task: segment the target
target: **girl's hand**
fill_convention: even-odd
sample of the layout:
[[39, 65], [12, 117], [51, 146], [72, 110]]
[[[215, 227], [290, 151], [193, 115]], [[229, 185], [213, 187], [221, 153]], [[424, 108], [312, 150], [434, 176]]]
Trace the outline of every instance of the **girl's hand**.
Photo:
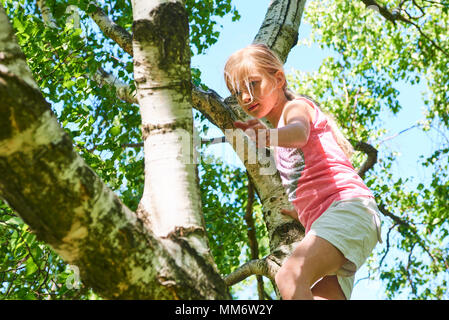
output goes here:
[[[259, 119], [255, 118], [244, 122], [240, 121], [235, 121], [234, 123], [235, 127], [241, 129], [249, 136], [251, 140], [255, 141], [256, 145], [260, 148], [264, 148], [270, 146], [270, 131]], [[265, 142], [263, 138], [263, 137], [265, 137]]]
[[299, 221], [298, 215], [296, 211], [297, 210], [281, 209], [281, 213], [289, 216], [293, 218], [294, 219]]

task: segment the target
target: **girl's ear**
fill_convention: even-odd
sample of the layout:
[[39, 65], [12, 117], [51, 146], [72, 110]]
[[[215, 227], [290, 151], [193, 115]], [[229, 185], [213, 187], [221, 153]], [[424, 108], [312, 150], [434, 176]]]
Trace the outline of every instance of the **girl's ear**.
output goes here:
[[279, 70], [275, 73], [276, 83], [276, 87], [279, 88], [284, 88], [286, 82], [285, 73], [280, 70]]

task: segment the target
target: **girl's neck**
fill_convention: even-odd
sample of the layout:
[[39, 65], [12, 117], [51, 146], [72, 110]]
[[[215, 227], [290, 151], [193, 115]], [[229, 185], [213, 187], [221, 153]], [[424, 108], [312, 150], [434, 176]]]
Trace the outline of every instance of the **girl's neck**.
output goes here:
[[279, 96], [278, 100], [276, 104], [272, 109], [265, 117], [271, 124], [274, 128], [277, 128], [280, 119], [282, 115], [283, 110], [287, 102], [289, 101], [285, 95], [286, 94], [282, 91], [279, 95]]

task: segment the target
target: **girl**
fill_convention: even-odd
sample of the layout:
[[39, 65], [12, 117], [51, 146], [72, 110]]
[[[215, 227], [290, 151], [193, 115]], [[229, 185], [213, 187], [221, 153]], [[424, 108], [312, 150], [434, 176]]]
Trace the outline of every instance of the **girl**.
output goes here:
[[277, 142], [275, 146], [276, 165], [289, 198], [296, 211], [282, 210], [282, 213], [287, 214], [300, 221], [305, 227], [306, 235], [277, 273], [275, 280], [283, 299], [349, 299], [353, 288], [354, 275], [370, 254], [380, 237], [380, 221], [377, 207], [372, 194], [355, 171], [349, 160], [352, 150], [350, 143], [346, 140], [337, 128], [333, 120], [322, 112], [314, 101], [304, 96], [298, 96], [288, 90], [282, 63], [269, 48], [261, 44], [253, 44], [234, 53], [228, 60], [225, 66], [225, 79], [227, 87], [236, 98], [245, 112], [255, 118], [245, 122], [236, 122], [235, 126], [244, 130], [265, 130], [268, 146], [270, 142], [270, 130], [258, 120], [265, 117], [277, 132]]

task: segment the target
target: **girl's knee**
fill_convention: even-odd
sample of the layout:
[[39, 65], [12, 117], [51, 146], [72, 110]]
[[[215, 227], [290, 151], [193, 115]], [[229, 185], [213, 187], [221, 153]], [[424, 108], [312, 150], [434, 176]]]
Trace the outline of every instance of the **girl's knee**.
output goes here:
[[284, 269], [282, 265], [281, 267], [277, 272], [275, 276], [275, 280], [276, 284], [278, 287], [279, 289], [280, 284], [282, 284], [285, 277], [285, 267]]
[[308, 278], [304, 276], [300, 268], [299, 270], [293, 269], [289, 266], [285, 266], [284, 264], [277, 273], [275, 277], [275, 281], [281, 295], [283, 299], [312, 299], [312, 294], [310, 290], [310, 282]]
[[283, 286], [296, 286], [311, 287], [316, 280], [318, 280], [315, 270], [314, 266], [306, 261], [305, 257], [300, 256], [296, 255], [295, 257], [291, 257], [285, 261], [277, 273], [275, 277], [275, 281], [278, 287], [279, 288]]
[[286, 284], [290, 285], [297, 284], [306, 284], [308, 281], [305, 273], [301, 265], [297, 266], [292, 266], [285, 262], [281, 267], [277, 273], [275, 277], [275, 281], [278, 287], [279, 288]]
[[286, 294], [290, 291], [289, 288], [293, 285], [294, 285], [291, 280], [291, 276], [288, 271], [283, 265], [278, 271], [275, 276], [275, 281], [281, 295], [285, 300]]

